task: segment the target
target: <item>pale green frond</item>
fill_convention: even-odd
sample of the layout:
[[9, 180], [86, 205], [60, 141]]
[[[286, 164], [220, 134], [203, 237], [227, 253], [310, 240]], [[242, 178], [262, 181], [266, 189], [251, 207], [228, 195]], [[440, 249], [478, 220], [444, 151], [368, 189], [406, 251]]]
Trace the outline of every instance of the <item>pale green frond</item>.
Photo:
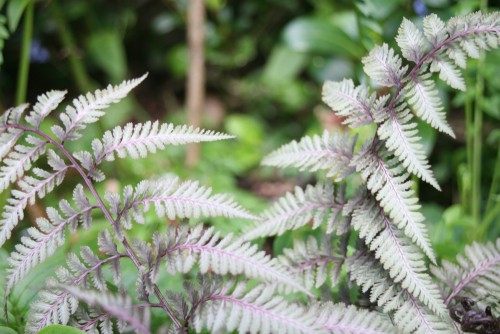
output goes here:
[[26, 122], [32, 125], [38, 129], [41, 123], [49, 113], [55, 110], [62, 101], [66, 95], [67, 91], [57, 91], [53, 90], [41, 95], [37, 96], [37, 103], [33, 106], [33, 110], [25, 118]]
[[14, 108], [11, 108], [4, 112], [0, 117], [0, 159], [3, 159], [11, 150], [16, 144], [18, 140], [22, 137], [23, 133], [22, 129], [18, 129], [11, 127], [7, 125], [18, 124], [23, 113], [27, 108], [29, 104], [22, 104]]
[[98, 288], [101, 290], [107, 290], [102, 269], [104, 265], [111, 264], [114, 266], [119, 266], [119, 261], [122, 256], [117, 254], [101, 259], [92, 253], [88, 247], [83, 247], [81, 254], [85, 262], [83, 262], [73, 253], [68, 254], [67, 260], [68, 270], [64, 267], [59, 267], [56, 271], [55, 278], [49, 278], [46, 283], [46, 287], [38, 293], [38, 299], [32, 303], [26, 327], [26, 334], [36, 334], [44, 327], [54, 324], [67, 324], [73, 314], [77, 311], [78, 301], [69, 291], [60, 288], [64, 285], [76, 287], [81, 286]]
[[402, 67], [402, 61], [398, 54], [394, 53], [396, 52], [385, 43], [381, 46], [377, 46], [371, 50], [369, 54], [362, 59], [365, 73], [376, 83], [382, 86], [390, 87], [393, 86], [400, 86], [404, 76], [407, 72], [408, 66]]
[[247, 292], [246, 284], [242, 282], [233, 287], [229, 284], [209, 296], [195, 311], [193, 322], [196, 332], [201, 332], [203, 328], [207, 328], [210, 332], [215, 333], [221, 332], [256, 333], [268, 334], [273, 333], [328, 333], [315, 324], [316, 314], [312, 313], [312, 308], [307, 309], [297, 304], [289, 303], [281, 297], [273, 295], [275, 290], [273, 286], [258, 285]]
[[120, 294], [115, 294], [108, 292], [103, 293], [88, 289], [79, 288], [72, 286], [63, 286], [62, 289], [68, 292], [73, 296], [91, 306], [97, 306], [110, 315], [118, 320], [118, 327], [120, 332], [125, 332], [134, 330], [142, 334], [150, 334], [149, 321], [150, 323], [150, 314], [149, 307], [137, 307], [133, 305], [131, 297], [122, 291]]
[[[359, 309], [352, 305], [347, 306], [343, 304], [322, 303], [313, 305], [313, 312], [317, 313], [319, 318], [316, 323], [321, 324], [321, 329], [326, 329], [330, 333], [334, 334], [338, 333], [353, 334], [383, 334], [398, 333], [396, 327], [391, 323], [391, 319], [377, 312], [371, 312], [367, 310]], [[316, 305], [316, 311], [314, 308]]]
[[463, 77], [460, 71], [455, 64], [452, 63], [449, 58], [442, 56], [440, 57], [434, 57], [431, 62], [430, 71], [433, 72], [439, 72], [439, 78], [449, 84], [452, 88], [464, 91], [466, 90], [465, 82]]
[[352, 137], [347, 133], [334, 132], [330, 133], [325, 130], [321, 136], [316, 135], [303, 137], [299, 142], [295, 141], [285, 145], [265, 157], [262, 162], [263, 165], [281, 167], [295, 167], [302, 171], [306, 170], [312, 172], [324, 169], [327, 173], [327, 177], [333, 177], [338, 182], [343, 179], [355, 170], [349, 166], [357, 137]]
[[295, 194], [288, 193], [279, 199], [268, 209], [261, 214], [261, 219], [242, 234], [243, 240], [252, 240], [257, 238], [276, 235], [280, 235], [287, 231], [297, 229], [311, 222], [312, 222], [312, 228], [316, 228], [326, 223], [326, 232], [329, 234], [336, 230], [338, 234], [344, 233], [348, 228], [347, 223], [347, 219], [341, 215], [344, 201], [344, 187], [335, 188], [332, 182], [324, 183], [319, 182], [316, 186], [308, 185], [305, 190], [299, 187], [295, 187]]
[[243, 242], [233, 238], [231, 234], [221, 239], [219, 232], [214, 233], [212, 228], [205, 230], [201, 224], [192, 229], [183, 226], [179, 231], [175, 232], [173, 228], [168, 231], [163, 253], [168, 271], [172, 273], [180, 272], [185, 273], [189, 272], [195, 264], [199, 262], [199, 269], [202, 274], [211, 272], [221, 275], [238, 275], [243, 274], [247, 277], [259, 279], [270, 284], [276, 284], [283, 291], [300, 291], [310, 295], [309, 291], [282, 265], [275, 259], [273, 259], [263, 251], [259, 251], [257, 246], [248, 242]]
[[424, 34], [427, 39], [434, 47], [438, 47], [442, 43], [448, 38], [448, 35], [445, 23], [444, 23], [436, 14], [432, 13], [424, 17], [423, 22]]
[[430, 79], [430, 73], [426, 73], [415, 77], [407, 85], [403, 93], [408, 102], [413, 108], [417, 116], [438, 130], [447, 134], [454, 138], [455, 136], [453, 130], [447, 122], [446, 117], [441, 99], [439, 98], [437, 89], [433, 80]]
[[347, 259], [347, 270], [351, 279], [357, 283], [364, 292], [370, 292], [370, 301], [377, 304], [382, 307], [384, 313], [390, 313], [394, 314], [393, 322], [399, 329], [399, 333], [430, 334], [456, 334], [454, 327], [450, 320], [438, 317], [425, 306], [420, 303], [415, 297], [399, 284], [393, 282], [381, 265], [372, 254], [359, 251]]
[[130, 122], [124, 127], [117, 127], [105, 133], [101, 141], [96, 139], [92, 144], [96, 164], [98, 164], [104, 159], [112, 162], [115, 158], [115, 153], [120, 159], [129, 156], [134, 159], [146, 157], [148, 153], [154, 153], [158, 150], [164, 149], [166, 145], [178, 145], [192, 143], [222, 140], [226, 139], [235, 138], [233, 136], [209, 130], [205, 130], [198, 128], [189, 127], [185, 125], [180, 126], [176, 126], [166, 123], [160, 125], [159, 121], [149, 122], [134, 125]]
[[283, 249], [283, 255], [278, 256], [278, 260], [290, 270], [295, 275], [299, 276], [307, 289], [311, 289], [312, 287], [319, 288], [330, 278], [331, 286], [335, 286], [339, 280], [343, 262], [343, 257], [338, 251], [333, 248], [331, 236], [323, 236], [319, 242], [315, 237], [311, 236], [305, 241], [298, 239], [294, 239], [293, 249]]
[[146, 78], [147, 74], [142, 77], [130, 80], [127, 80], [116, 86], [109, 85], [106, 89], [101, 90], [97, 90], [93, 93], [88, 93], [80, 96], [72, 101], [73, 105], [67, 106], [65, 112], [59, 115], [65, 129], [57, 125], [53, 126], [52, 130], [58, 139], [63, 142], [70, 140], [76, 140], [82, 136], [81, 132], [88, 124], [96, 122], [100, 117], [104, 115], [104, 109], [108, 108], [110, 104], [116, 103], [127, 96], [129, 92], [139, 84]]
[[[168, 217], [169, 219], [186, 218], [193, 218], [221, 216], [232, 218], [235, 217], [258, 220], [258, 217], [250, 213], [239, 205], [233, 198], [225, 194], [212, 194], [212, 189], [208, 187], [202, 186], [196, 181], [187, 181], [181, 182], [178, 177], [173, 177], [167, 176], [158, 180], [141, 182], [136, 188], [132, 199], [125, 198], [124, 202], [131, 201], [127, 206], [123, 206], [123, 212], [121, 212], [121, 216], [124, 221], [129, 222], [132, 215], [140, 224], [143, 220], [141, 217], [143, 213], [148, 211], [150, 206], [154, 204], [156, 212], [159, 217]], [[109, 203], [115, 207], [120, 204], [119, 199], [115, 199]], [[130, 196], [124, 196], [129, 198], [133, 194], [129, 191]]]
[[327, 81], [324, 84], [322, 90], [322, 99], [338, 116], [345, 118], [342, 123], [353, 127], [357, 127], [373, 123], [373, 118], [371, 108], [376, 98], [376, 93], [371, 93], [369, 87], [365, 85], [354, 86], [352, 79], [345, 79], [339, 82]]
[[25, 172], [31, 169], [33, 163], [46, 152], [46, 142], [35, 137], [29, 137], [33, 145], [20, 145], [22, 144], [15, 145], [14, 149], [10, 152], [6, 158], [2, 160], [3, 164], [0, 168], [0, 192], [4, 191], [11, 184], [15, 182], [24, 175]]
[[10, 238], [11, 232], [16, 225], [24, 218], [24, 210], [28, 204], [32, 205], [34, 203], [36, 196], [43, 198], [47, 193], [52, 191], [54, 187], [60, 184], [63, 180], [66, 172], [69, 166], [65, 166], [63, 169], [50, 173], [40, 169], [35, 169], [34, 172], [39, 178], [28, 176], [25, 177], [18, 183], [19, 189], [13, 189], [11, 192], [11, 197], [7, 200], [8, 204], [4, 206], [0, 221], [0, 247]]
[[382, 209], [374, 199], [367, 197], [359, 202], [353, 212], [352, 225], [359, 233], [360, 238], [363, 238], [369, 249], [373, 252], [395, 283], [400, 283], [403, 288], [417, 298], [433, 312], [442, 316], [446, 314], [444, 303], [440, 296], [438, 287], [426, 272], [425, 259], [419, 248], [412, 243], [401, 231], [397, 229], [389, 218], [384, 213]]
[[398, 30], [398, 34], [396, 40], [402, 52], [403, 57], [417, 64], [421, 59], [426, 51], [427, 47], [423, 36], [419, 29], [409, 20], [403, 17], [403, 21]]
[[485, 244], [474, 243], [465, 247], [465, 255], [457, 255], [457, 264], [444, 260], [440, 267], [432, 266], [431, 271], [438, 280], [443, 283], [445, 293], [446, 303], [449, 306], [453, 300], [458, 297], [470, 297], [477, 301], [480, 301], [497, 309], [500, 309], [500, 302], [497, 297], [500, 296], [500, 282], [499, 278], [500, 268], [500, 237], [494, 242], [489, 242]]
[[433, 263], [436, 263], [435, 257], [429, 239], [426, 227], [423, 223], [424, 217], [419, 211], [420, 206], [412, 188], [412, 183], [407, 173], [400, 164], [398, 160], [394, 158], [387, 162], [371, 147], [367, 146], [355, 155], [353, 162], [366, 184], [368, 189], [377, 199], [384, 211], [399, 228], [414, 242], [420, 247]]
[[64, 217], [60, 215], [56, 209], [48, 207], [47, 212], [48, 219], [44, 218], [37, 218], [37, 224], [38, 228], [32, 227], [27, 230], [28, 235], [21, 238], [21, 242], [16, 245], [16, 250], [12, 252], [9, 258], [10, 268], [7, 269], [6, 284], [6, 294], [8, 295], [11, 289], [22, 279], [28, 274], [31, 269], [54, 254], [57, 249], [65, 243], [66, 227], [69, 225], [73, 225], [72, 229], [75, 229], [81, 217], [89, 213], [94, 207], [89, 204], [85, 207], [78, 210], [73, 209], [66, 200], [62, 200], [59, 205]]
[[412, 122], [413, 115], [407, 105], [403, 101], [391, 114], [378, 128], [377, 133], [380, 139], [384, 140], [385, 145], [398, 159], [406, 170], [428, 183], [438, 190], [441, 189], [435, 178], [431, 169], [424, 151], [424, 147], [420, 142], [420, 138], [418, 135], [417, 123]]

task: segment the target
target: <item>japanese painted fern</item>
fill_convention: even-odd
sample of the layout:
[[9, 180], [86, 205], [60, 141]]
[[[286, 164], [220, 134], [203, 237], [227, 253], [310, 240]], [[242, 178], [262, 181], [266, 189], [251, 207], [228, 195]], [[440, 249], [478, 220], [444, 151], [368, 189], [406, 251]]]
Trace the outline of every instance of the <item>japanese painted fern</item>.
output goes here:
[[[458, 266], [447, 262], [438, 267], [414, 190], [411, 174], [440, 189], [419, 141], [415, 116], [453, 137], [453, 131], [447, 122], [431, 73], [435, 72], [454, 89], [466, 89], [459, 68], [464, 68], [466, 57], [478, 57], [481, 50], [496, 48], [500, 42], [500, 15], [475, 13], [443, 23], [435, 14], [425, 17], [423, 33], [406, 19], [400, 27], [397, 40], [402, 56], [386, 44], [374, 48], [363, 60], [366, 74], [378, 85], [388, 87], [387, 94], [378, 94], [365, 84], [356, 86], [352, 80], [324, 83], [323, 100], [352, 128], [369, 125], [376, 128], [373, 138], [363, 143], [348, 133], [325, 133], [285, 145], [265, 158], [264, 165], [295, 168], [306, 171], [326, 171], [326, 180], [286, 195], [259, 216], [250, 213], [225, 194], [218, 194], [194, 181], [182, 181], [176, 176], [165, 176], [122, 187], [122, 191], [101, 194], [95, 186], [107, 178], [100, 165], [118, 158], [143, 158], [170, 145], [229, 139], [232, 135], [156, 122], [119, 126], [92, 141], [89, 151], [70, 152], [67, 143], [81, 139], [88, 124], [98, 121], [109, 105], [125, 97], [145, 76], [78, 97], [59, 115], [60, 122], [50, 128], [52, 134], [41, 129], [45, 119], [64, 99], [66, 92], [52, 91], [40, 96], [33, 108], [23, 105], [10, 109], [0, 119], [0, 191], [10, 190], [10, 196], [2, 212], [0, 223], [0, 246], [4, 245], [14, 230], [23, 220], [26, 207], [59, 186], [71, 170], [82, 180], [74, 188], [71, 200], [62, 199], [57, 208], [47, 208], [46, 215], [26, 230], [11, 255], [4, 285], [7, 300], [16, 286], [36, 266], [50, 257], [65, 244], [67, 235], [92, 226], [96, 215], [104, 215], [108, 226], [102, 226], [96, 245], [83, 246], [78, 253], [69, 253], [65, 262], [46, 283], [31, 306], [26, 332], [34, 333], [51, 324], [69, 324], [90, 333], [128, 332], [152, 333], [152, 308], [163, 310], [166, 325], [157, 331], [176, 333], [196, 331], [255, 333], [459, 333], [446, 310], [458, 295], [487, 300], [498, 313], [499, 281], [494, 279], [500, 269], [500, 243], [470, 246]], [[308, 226], [324, 231], [321, 239], [294, 240], [294, 247], [274, 259], [251, 241]], [[342, 271], [348, 272], [348, 279], [369, 297], [372, 310], [321, 299], [319, 291], [328, 291], [328, 286], [346, 283]], [[197, 219], [217, 216], [238, 217], [255, 221], [241, 236], [222, 235], [211, 227], [198, 224], [193, 227], [175, 220], [186, 218]], [[147, 240], [132, 237], [134, 224], [148, 224], [152, 205], [157, 216], [172, 221], [166, 229], [157, 231]], [[159, 288], [174, 275], [199, 274], [184, 281], [184, 292], [163, 291]], [[123, 278], [124, 268], [135, 268], [137, 282], [132, 286]], [[356, 252], [347, 252], [351, 228], [357, 232]], [[346, 183], [356, 179], [360, 186], [353, 196], [346, 196]], [[426, 258], [434, 264], [431, 271], [444, 285], [440, 288], [426, 267]]]

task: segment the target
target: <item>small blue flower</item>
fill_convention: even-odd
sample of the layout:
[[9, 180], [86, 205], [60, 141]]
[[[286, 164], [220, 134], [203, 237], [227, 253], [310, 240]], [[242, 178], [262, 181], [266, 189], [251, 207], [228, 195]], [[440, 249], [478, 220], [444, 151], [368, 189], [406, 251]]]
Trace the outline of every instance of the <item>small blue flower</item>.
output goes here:
[[428, 14], [428, 9], [425, 2], [421, 0], [415, 0], [413, 3], [413, 8], [415, 12], [418, 16], [424, 16]]
[[46, 63], [50, 58], [50, 54], [47, 48], [43, 47], [41, 44], [40, 40], [36, 39], [33, 39], [31, 43], [30, 50], [30, 61], [33, 63]]

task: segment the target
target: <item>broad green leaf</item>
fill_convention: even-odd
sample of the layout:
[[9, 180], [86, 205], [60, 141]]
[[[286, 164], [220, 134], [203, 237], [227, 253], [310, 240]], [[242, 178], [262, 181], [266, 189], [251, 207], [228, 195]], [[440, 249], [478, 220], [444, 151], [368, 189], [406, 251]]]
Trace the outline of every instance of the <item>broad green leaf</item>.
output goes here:
[[9, 30], [13, 33], [15, 31], [18, 25], [23, 13], [27, 6], [32, 0], [12, 0], [14, 1], [9, 1], [7, 5], [7, 14]]
[[284, 39], [286, 44], [292, 49], [298, 51], [315, 53], [327, 55], [340, 55], [357, 59], [361, 58], [364, 52], [360, 45], [341, 29], [333, 24], [329, 19], [308, 17], [309, 18], [299, 18], [294, 20], [287, 25], [284, 30]]
[[[0, 326], [0, 333], [3, 334], [19, 334], [16, 331], [10, 328], [2, 326]], [[0, 6], [1, 8], [1, 4]]]
[[127, 70], [126, 58], [121, 36], [117, 32], [104, 30], [105, 31], [98, 31], [91, 35], [87, 42], [87, 45], [89, 54], [94, 61], [101, 69], [107, 73], [111, 80], [116, 82], [124, 80], [126, 76]]
[[73, 327], [60, 325], [53, 325], [45, 327], [40, 331], [39, 330], [38, 334], [82, 334], [86, 333], [82, 331]]
[[264, 69], [263, 77], [264, 81], [269, 81], [273, 83], [277, 83], [290, 80], [296, 77], [306, 64], [307, 58], [306, 54], [298, 52], [284, 46], [278, 46], [273, 49], [273, 51]]

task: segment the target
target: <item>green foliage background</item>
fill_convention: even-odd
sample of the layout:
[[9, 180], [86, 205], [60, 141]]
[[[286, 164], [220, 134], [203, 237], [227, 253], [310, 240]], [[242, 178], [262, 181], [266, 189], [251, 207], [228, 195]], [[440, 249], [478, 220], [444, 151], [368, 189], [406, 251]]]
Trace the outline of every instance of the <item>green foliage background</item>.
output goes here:
[[[103, 190], [137, 182], [153, 175], [174, 173], [184, 178], [196, 179], [220, 192], [232, 193], [242, 205], [256, 213], [267, 207], [270, 200], [292, 189], [295, 184], [306, 184], [312, 176], [258, 167], [264, 155], [284, 143], [308, 133], [319, 133], [323, 128], [334, 129], [342, 126], [320, 101], [321, 84], [326, 80], [340, 80], [348, 76], [359, 82], [366, 80], [360, 60], [375, 45], [387, 41], [394, 46], [397, 29], [404, 16], [419, 25], [425, 13], [437, 13], [443, 20], [479, 9], [480, 1], [420, 0], [366, 0], [362, 1], [280, 0], [233, 1], [227, 0], [206, 0], [205, 47], [207, 75], [207, 100], [203, 127], [217, 129], [237, 136], [237, 140], [203, 144], [201, 161], [193, 170], [187, 170], [184, 165], [185, 148], [173, 148], [141, 160], [124, 159], [107, 166], [114, 179], [98, 186]], [[126, 122], [153, 119], [180, 124], [186, 122], [184, 106], [189, 52], [186, 41], [187, 0], [66, 1], [0, 0], [0, 112], [17, 103], [15, 97], [19, 92], [21, 51], [26, 40], [24, 22], [30, 5], [34, 8], [33, 25], [26, 101], [34, 103], [38, 95], [50, 89], [67, 89], [72, 96], [149, 72], [149, 78], [126, 101], [112, 107], [101, 123], [86, 129], [86, 145], [112, 126]], [[467, 93], [451, 92], [442, 84], [438, 85], [440, 94], [448, 100], [446, 106], [450, 121], [458, 138], [455, 142], [422, 123], [424, 143], [437, 178], [443, 189], [440, 193], [421, 183], [418, 190], [434, 247], [439, 258], [452, 259], [471, 241], [493, 240], [500, 235], [500, 199], [498, 193], [500, 186], [500, 82], [499, 51], [488, 53], [481, 67], [474, 61], [464, 73], [469, 86]], [[14, 313], [8, 326], [22, 332], [23, 318], [36, 286], [40, 286], [53, 263], [62, 263], [62, 252], [33, 272], [14, 293], [18, 304], [9, 307]], [[484, 113], [482, 129], [476, 136], [482, 143], [480, 197], [471, 195], [475, 177], [470, 168], [472, 122], [466, 118], [466, 110], [477, 102]], [[46, 207], [55, 205], [65, 193], [54, 193], [28, 210], [23, 226], [15, 230], [13, 240], [0, 250], [0, 282], [7, 264], [5, 260], [13, 245]], [[99, 224], [70, 239], [65, 252], [86, 244], [94, 246]], [[225, 232], [239, 232], [245, 221], [214, 219], [208, 222]], [[146, 238], [156, 229], [164, 229], [166, 222], [151, 217], [151, 223], [136, 228], [135, 235]], [[289, 245], [289, 233], [272, 241], [266, 241], [267, 250], [278, 254]], [[478, 100], [477, 77], [484, 81], [484, 91]], [[180, 277], [167, 286], [182, 286]], [[479, 216], [473, 213], [473, 205], [480, 207]], [[0, 315], [0, 325], [7, 323]]]

